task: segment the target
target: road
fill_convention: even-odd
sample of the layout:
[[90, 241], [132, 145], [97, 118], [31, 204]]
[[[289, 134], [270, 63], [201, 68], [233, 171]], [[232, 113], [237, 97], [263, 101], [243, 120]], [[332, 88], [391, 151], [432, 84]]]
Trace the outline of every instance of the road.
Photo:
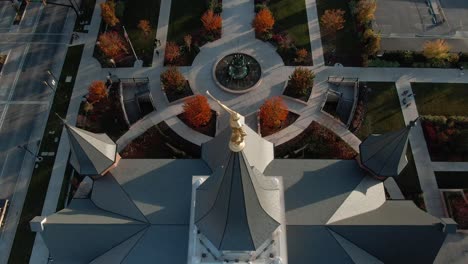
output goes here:
[[67, 49], [70, 32], [63, 32], [69, 16], [69, 8], [50, 5], [44, 7], [39, 3], [31, 3], [27, 8], [23, 21], [18, 25], [12, 25], [14, 11], [10, 3], [1, 1], [0, 6], [0, 54], [8, 54], [7, 62], [4, 66], [0, 76], [0, 199], [10, 199], [11, 203], [5, 226], [0, 235], [0, 263], [7, 263], [10, 250], [34, 165], [35, 157], [17, 146], [25, 146], [33, 152], [37, 151], [48, 114], [49, 107], [52, 100], [52, 90], [43, 85], [42, 81], [48, 78], [46, 71], [50, 69], [57, 77], [60, 73]]

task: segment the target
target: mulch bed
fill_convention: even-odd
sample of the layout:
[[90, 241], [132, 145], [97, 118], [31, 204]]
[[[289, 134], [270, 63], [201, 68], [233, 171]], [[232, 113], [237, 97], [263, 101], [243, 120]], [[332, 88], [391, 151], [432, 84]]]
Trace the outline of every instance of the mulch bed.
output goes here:
[[169, 102], [173, 102], [180, 99], [193, 95], [194, 95], [192, 90], [188, 81], [186, 81], [186, 84], [183, 90], [182, 91], [178, 91], [175, 89], [164, 89], [164, 91]]
[[432, 161], [444, 161], [459, 162], [468, 161], [468, 123], [462, 123], [455, 121], [452, 122], [455, 124], [448, 126], [449, 121], [445, 124], [438, 122], [433, 122], [423, 118], [422, 125], [424, 134], [430, 155]]
[[3, 66], [5, 63], [7, 55], [1, 54], [0, 55], [0, 73], [2, 70]]
[[[461, 194], [461, 193], [448, 192], [444, 192], [444, 196], [447, 206], [447, 210], [449, 211], [449, 215], [456, 221], [458, 225], [457, 229], [468, 229], [468, 205]], [[465, 196], [468, 196], [468, 191], [465, 190]]]
[[343, 159], [347, 160], [354, 159], [357, 154], [352, 148], [332, 131], [316, 122], [314, 120], [303, 132], [293, 139], [287, 142], [275, 147], [275, 158], [296, 158], [319, 159]]
[[165, 122], [162, 122], [151, 128], [134, 140], [124, 148], [124, 150], [120, 152], [121, 157], [127, 159], [168, 159], [181, 158], [185, 159], [192, 158], [199, 158], [201, 155], [200, 147], [182, 138], [173, 131]]
[[126, 132], [129, 128], [125, 120], [118, 93], [118, 83], [114, 83], [111, 89], [110, 89], [108, 98], [102, 100], [93, 104], [93, 110], [88, 113], [87, 116], [83, 109], [85, 102], [80, 105], [80, 116], [86, 116], [85, 120], [80, 127], [88, 131], [95, 133], [106, 133], [111, 139], [115, 141]]
[[286, 120], [284, 120], [280, 126], [276, 128], [261, 127], [261, 133], [262, 137], [265, 137], [280, 131], [281, 130], [287, 127], [293, 123], [298, 119], [299, 115], [295, 113], [289, 111]]
[[214, 137], [216, 134], [216, 120], [217, 118], [216, 111], [211, 110], [212, 114], [212, 116], [209, 122], [205, 126], [197, 127], [193, 126], [188, 122], [183, 113], [176, 116], [182, 121], [182, 122], [194, 130], [201, 133], [211, 137]]
[[298, 94], [294, 91], [295, 90], [288, 85], [287, 86], [284, 91], [283, 94], [284, 95], [301, 100], [301, 101], [308, 102], [310, 96], [312, 92], [312, 87], [310, 87], [305, 95], [301, 94]]

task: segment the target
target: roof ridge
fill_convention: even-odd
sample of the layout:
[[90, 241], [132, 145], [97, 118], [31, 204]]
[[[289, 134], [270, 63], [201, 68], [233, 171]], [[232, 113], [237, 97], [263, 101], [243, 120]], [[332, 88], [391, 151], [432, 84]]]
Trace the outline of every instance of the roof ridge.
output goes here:
[[[395, 136], [390, 140], [388, 141], [392, 142], [398, 139], [402, 133], [406, 132], [407, 128], [406, 127], [398, 131], [392, 131], [394, 132], [398, 132], [400, 133], [395, 133]], [[365, 160], [363, 161], [367, 161], [371, 159], [380, 152], [378, 151], [377, 151], [374, 153], [369, 157]], [[387, 132], [387, 133], [376, 135], [375, 135], [376, 137], [381, 136], [382, 136], [388, 133], [393, 133], [391, 132]], [[373, 142], [375, 143], [369, 143], [369, 145], [376, 145], [377, 142]], [[389, 145], [390, 144], [385, 144], [384, 148], [385, 147]], [[366, 139], [367, 141], [367, 138]], [[380, 144], [380, 141], [379, 142]]]
[[[73, 126], [67, 124], [66, 126], [68, 130], [69, 131], [74, 134], [75, 134], [80, 138], [86, 142], [89, 143], [89, 141], [82, 136], [79, 132], [83, 131], [86, 132], [98, 135], [100, 134], [96, 133], [95, 133]], [[92, 144], [88, 144], [94, 149], [98, 151], [103, 157], [108, 158], [108, 156], [106, 155], [94, 145]], [[95, 138], [98, 140], [102, 142], [103, 142], [102, 140]], [[109, 144], [109, 143], [104, 142], [104, 143]], [[117, 147], [116, 149], [116, 153], [117, 153]], [[82, 147], [83, 151], [85, 150]], [[115, 154], [114, 158], [115, 158], [116, 154]], [[91, 138], [91, 135], [87, 135], [90, 136]], [[115, 141], [114, 144], [116, 145]], [[105, 134], [104, 134], [104, 135], [108, 136]], [[74, 130], [77, 129], [79, 130]], [[104, 133], [99, 133], [102, 134]]]
[[119, 213], [112, 212], [97, 205], [92, 199], [88, 198], [85, 199], [87, 199], [97, 208], [108, 213], [116, 215], [122, 217], [130, 219], [143, 224], [147, 226], [151, 225], [150, 224], [149, 222], [147, 223], [141, 221], [128, 216], [123, 215]]

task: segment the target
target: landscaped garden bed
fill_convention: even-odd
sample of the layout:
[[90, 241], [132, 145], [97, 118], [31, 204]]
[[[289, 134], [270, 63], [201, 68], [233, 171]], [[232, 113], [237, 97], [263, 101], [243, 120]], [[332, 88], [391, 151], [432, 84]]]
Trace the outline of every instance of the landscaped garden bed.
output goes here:
[[260, 108], [259, 115], [260, 134], [264, 137], [278, 132], [283, 129], [287, 127], [296, 121], [299, 115], [289, 111], [287, 106], [281, 97], [277, 96], [266, 100]]
[[[165, 63], [169, 65], [184, 66], [190, 66], [198, 53], [201, 46], [208, 42], [215, 41], [221, 37], [221, 29], [222, 21], [221, 17], [222, 7], [222, 0], [178, 0], [172, 2], [167, 39], [165, 59]], [[208, 23], [203, 23], [201, 19], [206, 19]]]
[[169, 103], [174, 102], [193, 95], [193, 92], [188, 81], [176, 67], [169, 67], [166, 71], [161, 74], [161, 78], [162, 88], [169, 102]]
[[126, 33], [133, 46], [135, 52], [139, 60], [143, 60], [143, 66], [151, 66], [153, 57], [156, 33], [160, 4], [160, 0], [154, 0], [146, 1], [143, 7], [139, 1], [122, 0], [113, 2], [107, 1], [105, 5], [101, 5], [101, 12], [103, 19], [100, 29], [100, 33], [94, 55], [101, 63], [102, 67], [133, 67], [136, 60], [131, 46], [126, 37]]
[[216, 133], [216, 124], [217, 116], [216, 111], [211, 110], [211, 116], [209, 121], [207, 124], [199, 126], [195, 126], [190, 122], [189, 121], [184, 113], [177, 115], [178, 118], [185, 124], [189, 127], [196, 131], [211, 137], [214, 137]]
[[315, 74], [311, 70], [301, 67], [297, 67], [294, 71], [290, 77], [283, 94], [284, 95], [301, 100], [302, 101], [307, 102], [312, 92], [314, 82]]
[[450, 191], [443, 192], [445, 202], [449, 216], [453, 218], [458, 225], [457, 228], [460, 229], [468, 229], [468, 190], [461, 190], [459, 191]]
[[[262, 20], [273, 21], [273, 26], [265, 30], [256, 28], [257, 37], [263, 40], [267, 40], [276, 46], [278, 54], [282, 57], [284, 64], [288, 66], [304, 65], [311, 66], [313, 65], [311, 53], [310, 38], [306, 8], [304, 0], [255, 0], [255, 11], [260, 14]], [[267, 15], [266, 16], [260, 13], [263, 9], [267, 9], [271, 12], [273, 19]]]
[[111, 86], [106, 96], [98, 100], [91, 100], [88, 94], [88, 100], [81, 103], [78, 117], [77, 126], [88, 131], [95, 133], [106, 133], [111, 139], [115, 141], [126, 132], [129, 128], [125, 120], [119, 96], [119, 83], [115, 82]]
[[324, 127], [317, 122], [313, 121], [303, 132], [293, 139], [276, 147], [275, 148], [275, 158], [293, 158], [316, 159], [344, 159], [349, 160], [355, 158], [357, 154], [350, 146], [334, 133], [330, 130]]
[[424, 83], [412, 83], [412, 90], [415, 95], [416, 103], [419, 113], [422, 117], [423, 130], [430, 155], [432, 161], [468, 161], [468, 104], [466, 100], [468, 97], [468, 86], [465, 84], [446, 84]]
[[261, 136], [264, 137], [271, 135], [280, 131], [284, 129], [294, 123], [299, 117], [299, 115], [295, 113], [288, 111], [287, 115], [285, 120], [281, 122], [279, 126], [275, 127], [264, 127], [260, 126]]
[[182, 158], [186, 159], [191, 158], [200, 158], [200, 147], [195, 145], [192, 143], [187, 141], [179, 136], [167, 126], [166, 122], [162, 122], [157, 125], [149, 129], [125, 147], [120, 153], [121, 157], [125, 159], [165, 159]]
[[321, 18], [327, 10], [341, 10], [345, 12], [342, 16], [344, 22], [342, 25], [342, 29], [330, 32], [325, 30], [323, 23], [320, 27], [321, 37], [323, 46], [325, 63], [327, 65], [334, 65], [335, 63], [339, 63], [345, 66], [362, 66], [363, 59], [362, 58], [363, 46], [360, 39], [360, 30], [350, 7], [350, 1], [336, 0], [317, 0], [317, 7], [318, 17]]

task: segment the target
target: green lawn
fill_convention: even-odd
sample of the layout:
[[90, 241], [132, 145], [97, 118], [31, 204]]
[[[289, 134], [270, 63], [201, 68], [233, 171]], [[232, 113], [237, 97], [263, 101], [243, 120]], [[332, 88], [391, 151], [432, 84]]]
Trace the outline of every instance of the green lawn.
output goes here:
[[190, 34], [194, 35], [198, 33], [199, 29], [202, 27], [201, 18], [202, 14], [206, 11], [206, 0], [172, 0], [171, 11], [169, 23], [168, 33], [167, 40], [175, 42], [182, 42], [185, 35]]
[[468, 116], [468, 84], [450, 84], [446, 83], [442, 84], [432, 83], [412, 83], [411, 86], [414, 93], [419, 114], [422, 115], [439, 115], [452, 116], [457, 115], [464, 116]]
[[[319, 19], [325, 12], [325, 10], [332, 9], [340, 9], [346, 12], [344, 16], [346, 22], [343, 29], [338, 32], [335, 40], [331, 37], [324, 36], [324, 32], [321, 30], [322, 42], [324, 50], [325, 61], [327, 65], [329, 64], [340, 63], [346, 66], [361, 66], [361, 45], [353, 17], [348, 6], [349, 1], [339, 0], [317, 0], [317, 8]], [[333, 50], [335, 50], [335, 55], [331, 54]]]
[[[43, 161], [34, 169], [21, 215], [9, 259], [9, 264], [18, 264], [29, 263], [29, 260], [34, 242], [35, 234], [30, 231], [29, 225], [29, 221], [36, 216], [41, 215], [44, 201], [47, 191], [55, 159], [55, 157], [44, 157]], [[65, 60], [59, 82], [45, 130], [46, 131], [42, 139], [39, 153], [44, 152], [57, 152], [58, 143], [54, 141], [56, 137], [61, 135], [63, 127], [61, 120], [54, 114], [56, 113], [62, 117], [66, 115], [68, 108], [76, 76], [79, 66], [84, 45], [75, 46], [69, 47]], [[72, 83], [65, 83], [66, 76], [73, 76]], [[54, 135], [47, 133], [47, 131], [55, 131]]]
[[[143, 1], [128, 0], [124, 2], [120, 2], [116, 8], [116, 13], [123, 13], [121, 18], [122, 22], [126, 29], [134, 47], [138, 57], [143, 60], [145, 66], [150, 66], [152, 62], [154, 49], [153, 45], [157, 27], [161, 0], [145, 0], [143, 5]], [[149, 20], [152, 28], [151, 33], [146, 36], [137, 26], [140, 20]], [[125, 6], [118, 6], [123, 5]]]
[[275, 20], [275, 28], [281, 32], [284, 31], [288, 32], [290, 37], [294, 40], [295, 43], [298, 48], [304, 48], [310, 53], [310, 39], [308, 27], [307, 12], [306, 14], [305, 0], [271, 0], [268, 5], [274, 16]]
[[[394, 83], [376, 82], [368, 82], [366, 86], [370, 89], [367, 107], [367, 112], [363, 123], [360, 128], [355, 134], [362, 140], [372, 133], [379, 134], [400, 129], [405, 126], [403, 115], [402, 113], [396, 88]], [[364, 86], [364, 83], [360, 84]]]

